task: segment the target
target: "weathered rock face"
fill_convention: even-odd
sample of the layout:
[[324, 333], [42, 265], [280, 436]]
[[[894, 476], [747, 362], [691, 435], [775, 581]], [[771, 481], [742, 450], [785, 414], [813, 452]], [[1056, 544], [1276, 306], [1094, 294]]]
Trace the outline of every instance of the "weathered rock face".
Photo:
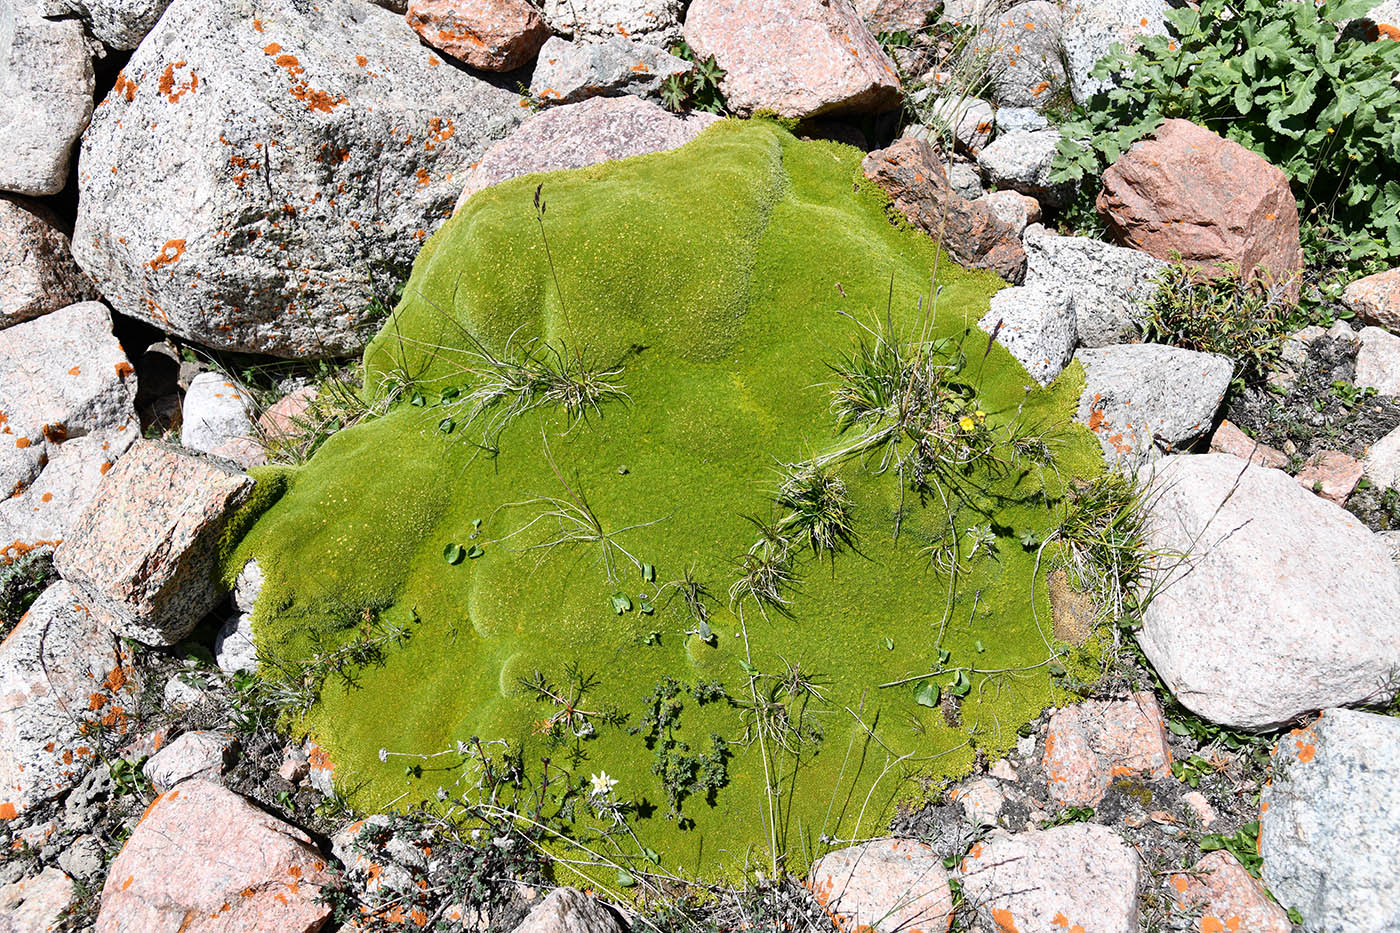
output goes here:
[[96, 293], [91, 283], [73, 261], [68, 237], [57, 229], [57, 221], [48, 210], [39, 204], [15, 197], [0, 196], [0, 329], [31, 319], [69, 305], [93, 299]]
[[990, 18], [982, 28], [974, 46], [988, 55], [994, 99], [1000, 105], [1010, 107], [1027, 107], [1043, 110], [1050, 106], [1067, 81], [1061, 53], [1061, 27], [1063, 14], [1058, 5], [1047, 0], [1031, 0], [1012, 6]]
[[900, 105], [899, 83], [894, 65], [876, 41], [849, 0], [694, 0], [687, 13], [683, 33], [688, 44], [701, 56], [713, 55], [727, 73], [721, 85], [730, 109], [746, 114], [767, 108], [787, 117], [807, 117], [840, 112], [882, 112]]
[[157, 791], [163, 793], [184, 781], [194, 778], [217, 782], [232, 752], [233, 742], [229, 735], [207, 731], [185, 732], [173, 741], [163, 746], [143, 766], [143, 773]]
[[420, 43], [400, 17], [361, 0], [335, 0], [309, 7], [283, 0], [234, 0], [211, 7], [197, 0], [176, 0], [131, 59], [111, 94], [99, 105], [83, 146], [74, 254], [117, 310], [206, 345], [294, 358], [357, 353], [377, 325], [369, 277], [407, 266], [424, 239], [447, 215], [466, 170], [488, 142], [505, 134], [519, 120], [518, 98], [448, 65]]
[[541, 48], [530, 86], [531, 96], [547, 102], [574, 103], [593, 97], [629, 94], [644, 96], [656, 93], [666, 77], [690, 73], [693, 65], [654, 45], [631, 41], [615, 36], [596, 42], [571, 41], [552, 36]]
[[975, 198], [985, 204], [997, 218], [1011, 225], [1013, 230], [1023, 232], [1029, 224], [1038, 222], [1041, 218], [1041, 210], [1039, 202], [1035, 199], [1015, 191], [1002, 191], [998, 190]]
[[1285, 911], [1269, 898], [1262, 887], [1240, 864], [1235, 857], [1224, 851], [1215, 851], [1206, 855], [1187, 873], [1173, 874], [1169, 880], [1169, 895], [1173, 897], [1179, 910], [1200, 912], [1200, 930], [1238, 930], [1253, 933], [1290, 933], [1292, 926]]
[[1044, 762], [1051, 796], [1062, 805], [1097, 806], [1112, 782], [1120, 777], [1164, 777], [1170, 774], [1170, 755], [1160, 706], [1151, 692], [1141, 692], [1126, 700], [1091, 701], [1054, 712], [1046, 736]]
[[111, 313], [100, 303], [90, 302], [71, 306], [0, 331], [0, 497], [0, 560], [11, 559], [36, 546], [54, 546], [66, 536], [111, 464], [136, 440], [140, 433], [134, 407], [136, 387], [132, 369], [111, 330]]
[[35, 876], [0, 888], [0, 933], [47, 933], [51, 930], [57, 930], [65, 913], [78, 896], [72, 879], [57, 868], [48, 867]]
[[510, 178], [531, 173], [581, 167], [641, 154], [674, 149], [695, 138], [704, 128], [719, 119], [713, 115], [696, 113], [682, 119], [651, 102], [632, 97], [599, 98], [546, 110], [529, 119], [513, 135], [489, 148], [469, 176], [456, 207], [476, 192]]
[[857, 10], [873, 32], [915, 31], [929, 24], [935, 18], [945, 5], [937, 0], [854, 0]]
[[573, 38], [595, 40], [616, 36], [654, 43], [667, 48], [681, 38], [682, 0], [544, 0], [544, 16], [554, 31]]
[[29, 195], [57, 194], [66, 184], [73, 145], [86, 126], [93, 111], [94, 73], [82, 26], [76, 21], [54, 21], [37, 16], [22, 0], [0, 0], [0, 190]]
[[1005, 134], [981, 150], [976, 159], [987, 181], [1001, 189], [1011, 189], [1036, 198], [1049, 206], [1061, 206], [1066, 203], [1071, 190], [1064, 186], [1052, 184], [1049, 179], [1060, 138], [1059, 130], [1048, 129], [1036, 131]]
[[227, 931], [316, 933], [330, 914], [330, 906], [318, 902], [321, 888], [331, 882], [324, 860], [303, 833], [216, 784], [193, 779], [157, 798], [112, 864], [102, 891], [101, 909], [94, 929], [100, 933], [143, 933]]
[[609, 910], [578, 889], [565, 887], [554, 890], [516, 927], [514, 933], [622, 933], [623, 927]]
[[1233, 375], [1233, 362], [1227, 357], [1158, 344], [1129, 344], [1079, 350], [1075, 357], [1084, 365], [1086, 382], [1076, 417], [1098, 436], [1107, 461], [1134, 460], [1153, 451], [1159, 444], [1171, 449], [1183, 449], [1208, 433]]
[[901, 136], [918, 139], [933, 140], [934, 145], [940, 145], [940, 140], [951, 140], [956, 149], [975, 155], [989, 142], [995, 125], [995, 114], [991, 104], [978, 98], [960, 99], [945, 97], [935, 99], [924, 108], [923, 115], [926, 124], [907, 126]]
[[430, 45], [476, 69], [497, 72], [511, 71], [524, 65], [534, 57], [550, 34], [538, 11], [525, 0], [410, 0], [406, 15], [408, 24]]
[[232, 441], [253, 439], [253, 406], [247, 392], [222, 373], [211, 371], [199, 374], [191, 383], [184, 398], [180, 441], [183, 446], [203, 452], [215, 452]]
[[1307, 931], [1400, 929], [1400, 851], [1394, 844], [1400, 829], [1400, 719], [1358, 711], [1331, 708], [1310, 726], [1281, 738], [1274, 759], [1274, 778], [1264, 789], [1261, 807], [1260, 851], [1264, 860], [1263, 879], [1281, 903], [1299, 909]]
[[1361, 461], [1342, 452], [1331, 450], [1319, 450], [1309, 457], [1294, 477], [1301, 486], [1339, 505], [1344, 505], [1356, 487], [1364, 472], [1364, 466]]
[[1400, 337], [1378, 327], [1368, 326], [1359, 331], [1360, 346], [1356, 358], [1354, 381], [1356, 385], [1375, 388], [1379, 394], [1389, 396], [1400, 395]]
[[821, 857], [810, 869], [807, 885], [838, 929], [865, 930], [881, 933], [918, 929], [943, 930], [948, 927], [953, 904], [947, 874], [937, 853], [925, 843], [906, 839], [880, 839], [831, 852]]
[[1171, 584], [1160, 588], [1145, 612], [1140, 645], [1175, 696], [1193, 711], [1216, 722], [1252, 730], [1282, 725], [1309, 711], [1389, 697], [1388, 676], [1400, 666], [1400, 581], [1385, 545], [1348, 512], [1306, 490], [1281, 471], [1258, 468], [1227, 454], [1177, 456], [1162, 461], [1155, 482], [1147, 545], [1160, 553], [1189, 555], [1172, 572], [1170, 559], [1162, 572]]
[[121, 50], [134, 50], [154, 25], [171, 0], [38, 0], [34, 5], [44, 16], [52, 18], [74, 16], [82, 18], [92, 35], [108, 46]]
[[1098, 60], [1108, 54], [1115, 42], [1131, 52], [1139, 45], [1141, 35], [1166, 34], [1165, 13], [1169, 5], [1166, 0], [1070, 0], [1065, 3], [1061, 37], [1072, 95], [1076, 103], [1087, 104], [1094, 94], [1112, 87], [1111, 80], [1092, 77], [1092, 72]]
[[1245, 434], [1242, 430], [1227, 420], [1223, 420], [1212, 436], [1209, 449], [1213, 453], [1228, 454], [1266, 468], [1282, 469], [1288, 465], [1289, 458], [1280, 451], [1263, 444]]
[[1101, 825], [1080, 823], [1012, 835], [999, 829], [974, 846], [961, 865], [960, 874], [967, 903], [976, 907], [976, 929], [983, 931], [1080, 929], [1104, 933], [1134, 933], [1137, 929], [1137, 893], [1140, 869], [1137, 854], [1113, 831]]
[[1400, 267], [1359, 279], [1349, 284], [1343, 292], [1343, 302], [1364, 323], [1394, 331], [1400, 329]]
[[48, 587], [0, 647], [0, 767], [0, 819], [11, 819], [38, 803], [73, 787], [96, 760], [91, 740], [83, 732], [102, 725], [120, 736], [128, 726], [127, 708], [133, 705], [141, 685], [117, 641], [98, 614], [90, 611], [83, 596], [65, 581]]
[[1070, 292], [1038, 289], [1026, 286], [1017, 286], [999, 291], [992, 297], [988, 312], [979, 322], [979, 327], [1007, 349], [1040, 384], [1047, 384], [1060, 374], [1072, 357], [1078, 341], [1074, 297]]
[[220, 669], [230, 674], [242, 671], [256, 671], [258, 667], [258, 658], [251, 620], [255, 602], [261, 590], [264, 578], [261, 569], [255, 559], [245, 565], [236, 579], [232, 597], [234, 612], [220, 628], [215, 641], [215, 660]]
[[1105, 172], [1097, 206], [1112, 235], [1121, 243], [1168, 261], [1175, 254], [1204, 273], [1216, 272], [1224, 263], [1238, 266], [1240, 273], [1297, 300], [1302, 266], [1296, 199], [1283, 172], [1247, 149], [1184, 119], [1166, 120], [1154, 134], [1137, 143]]
[[215, 552], [227, 519], [248, 495], [254, 482], [243, 473], [159, 442], [141, 441], [111, 470], [71, 534], [55, 555], [55, 565], [64, 578], [76, 584], [92, 604], [111, 616], [114, 631], [147, 644], [169, 645], [185, 637], [222, 596], [215, 582]]
[[985, 205], [963, 199], [951, 189], [936, 150], [925, 141], [906, 137], [895, 141], [890, 147], [870, 153], [862, 162], [863, 173], [888, 193], [895, 207], [915, 226], [941, 242], [944, 248], [961, 263], [976, 268], [991, 269], [1009, 281], [1019, 281], [1024, 273], [1025, 253], [1012, 226], [1001, 220]]
[[1053, 235], [1040, 230], [1027, 231], [1023, 241], [1027, 256], [1025, 287], [1045, 291], [1065, 292], [1072, 296], [1079, 342], [1082, 346], [1099, 347], [1131, 342], [1139, 336], [1142, 324], [1150, 313], [1150, 303], [1158, 288], [1156, 278], [1167, 264], [1139, 250], [1122, 248], [1091, 238]]

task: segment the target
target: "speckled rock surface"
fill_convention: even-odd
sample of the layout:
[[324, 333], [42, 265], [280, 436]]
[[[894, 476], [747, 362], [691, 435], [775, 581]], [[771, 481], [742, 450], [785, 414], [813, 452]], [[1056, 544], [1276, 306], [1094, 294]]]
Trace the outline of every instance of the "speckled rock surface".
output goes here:
[[106, 45], [119, 50], [134, 50], [151, 29], [169, 4], [171, 0], [37, 0], [35, 7], [43, 11], [43, 15], [56, 18], [71, 16], [81, 17], [91, 34]]
[[666, 47], [681, 39], [682, 0], [544, 0], [544, 16], [554, 31], [568, 37], [595, 40], [616, 36], [650, 42]]
[[1168, 880], [1168, 893], [1174, 900], [1178, 909], [1197, 917], [1200, 930], [1243, 931], [1250, 933], [1289, 933], [1293, 928], [1285, 910], [1268, 897], [1263, 886], [1247, 872], [1234, 856], [1224, 851], [1215, 851], [1206, 855], [1187, 872], [1172, 874]]
[[665, 77], [690, 73], [694, 65], [675, 56], [658, 46], [613, 36], [599, 41], [572, 41], [552, 36], [541, 48], [530, 86], [530, 94], [539, 100], [555, 103], [574, 103], [598, 96], [615, 96], [626, 94], [645, 96], [657, 94]]
[[1039, 229], [1027, 232], [1023, 242], [1027, 255], [1026, 286], [1040, 289], [1066, 291], [1073, 296], [1078, 340], [1082, 346], [1099, 347], [1131, 342], [1139, 337], [1142, 324], [1150, 314], [1150, 303], [1157, 291], [1156, 277], [1168, 264], [1141, 251], [1120, 247], [1092, 238], [1054, 235]]
[[515, 929], [514, 933], [623, 933], [624, 928], [612, 912], [580, 890], [568, 887], [555, 889], [537, 906], [526, 917]]
[[471, 172], [457, 204], [458, 208], [473, 194], [496, 183], [525, 174], [580, 167], [651, 152], [672, 150], [695, 138], [707, 126], [719, 119], [715, 115], [695, 113], [682, 118], [647, 100], [626, 96], [615, 98], [595, 98], [581, 103], [550, 108], [532, 117], [506, 139], [490, 147]]
[[100, 484], [96, 498], [83, 513], [71, 535], [55, 553], [55, 565], [64, 578], [78, 586], [87, 600], [111, 616], [114, 631], [147, 644], [168, 645], [183, 639], [222, 596], [214, 577], [215, 548], [228, 518], [250, 493], [253, 482], [248, 476], [217, 461], [194, 456], [168, 444], [144, 440], [137, 443]]
[[68, 790], [78, 783], [95, 759], [95, 753], [83, 731], [99, 724], [119, 736], [125, 732], [140, 688], [139, 679], [105, 620], [88, 608], [85, 599], [71, 584], [60, 581], [47, 588], [0, 647], [0, 781], [0, 820], [11, 819], [38, 803]]
[[1393, 330], [1400, 329], [1400, 266], [1383, 272], [1361, 278], [1349, 284], [1343, 292], [1343, 302], [1363, 323]]
[[44, 933], [58, 929], [64, 914], [76, 899], [77, 893], [72, 879], [58, 868], [47, 867], [36, 876], [0, 887], [0, 930], [4, 933]]
[[977, 161], [988, 183], [1000, 189], [1011, 189], [1036, 198], [1048, 206], [1058, 207], [1065, 204], [1072, 189], [1050, 183], [1051, 168], [1060, 138], [1059, 130], [1047, 129], [1027, 132], [1016, 132], [1002, 135], [978, 152]]
[[927, 845], [915, 840], [890, 838], [877, 840], [836, 850], [821, 857], [809, 871], [807, 887], [840, 929], [865, 929], [877, 933], [894, 933], [913, 929], [943, 930], [948, 926], [952, 909], [952, 896], [941, 858]]
[[234, 742], [229, 735], [206, 731], [185, 732], [174, 740], [162, 746], [143, 766], [142, 771], [158, 793], [162, 793], [189, 779], [195, 778], [217, 782], [231, 754]]
[[1081, 104], [1087, 104], [1094, 94], [1113, 87], [1108, 79], [1095, 78], [1091, 74], [1098, 60], [1109, 53], [1114, 42], [1120, 44], [1130, 51], [1136, 47], [1143, 34], [1166, 34], [1165, 12], [1168, 8], [1167, 0], [1066, 0], [1061, 35], [1069, 81], [1074, 100]]
[[1087, 933], [1135, 933], [1137, 929], [1137, 895], [1140, 878], [1139, 856], [1116, 833], [1101, 825], [1080, 823], [1012, 835], [999, 829], [974, 846], [960, 865], [959, 875], [967, 902], [975, 907], [975, 928], [986, 933], [1004, 933], [1009, 930], [1042, 931], [1082, 929]]
[[41, 204], [14, 196], [0, 196], [0, 329], [31, 319], [69, 305], [93, 299], [97, 296], [92, 284], [73, 261], [68, 237], [57, 228], [57, 219]]
[[402, 18], [363, 0], [331, 0], [308, 8], [287, 0], [236, 0], [211, 6], [197, 0], [175, 0], [132, 58], [96, 112], [83, 146], [74, 255], [117, 310], [208, 346], [294, 358], [357, 353], [378, 326], [367, 271], [371, 259], [390, 268], [406, 268], [425, 238], [446, 218], [468, 168], [490, 142], [505, 135], [522, 117], [518, 96], [454, 68], [421, 43]]
[[1228, 388], [1234, 367], [1230, 358], [1159, 344], [1129, 344], [1078, 350], [1074, 357], [1084, 365], [1086, 383], [1076, 417], [1098, 436], [1107, 461], [1131, 463], [1160, 448], [1183, 449], [1210, 432], [1216, 412]]
[[1356, 358], [1354, 382], [1358, 386], [1375, 388], [1379, 394], [1390, 396], [1400, 395], [1400, 337], [1380, 327], [1368, 326], [1359, 331], [1360, 346]]
[[1000, 106], [1045, 109], [1051, 105], [1067, 81], [1061, 47], [1062, 11], [1058, 5], [1047, 0], [1030, 0], [1012, 6], [990, 17], [982, 27], [974, 47], [990, 56], [989, 67], [994, 98]]
[[1308, 932], [1400, 929], [1400, 850], [1394, 843], [1400, 832], [1400, 718], [1333, 708], [1311, 725], [1281, 738], [1274, 758], [1274, 779], [1265, 789], [1261, 805], [1260, 851], [1264, 861], [1264, 880], [1281, 903], [1299, 909]]
[[1158, 592], [1147, 607], [1138, 642], [1175, 697], [1193, 712], [1219, 723], [1249, 729], [1273, 728], [1313, 710], [1362, 702], [1380, 702], [1394, 692], [1387, 679], [1400, 667], [1400, 581], [1386, 545], [1348, 512], [1302, 488], [1292, 477], [1221, 453], [1170, 457], [1159, 463], [1150, 510], [1148, 547], [1168, 555], [1188, 555], [1184, 561], [1167, 560]]
[[882, 112], [899, 106], [901, 99], [895, 66], [876, 41], [849, 0], [694, 0], [685, 15], [684, 40], [701, 56], [713, 55], [727, 74], [720, 84], [730, 108], [742, 114], [767, 109], [786, 117], [807, 117], [840, 112]]
[[250, 933], [316, 933], [330, 916], [330, 906], [319, 901], [321, 888], [331, 882], [324, 860], [306, 835], [218, 785], [193, 779], [158, 797], [113, 862], [102, 890], [101, 907], [95, 928], [98, 933], [153, 933], [178, 930], [194, 933], [235, 930]]
[[1170, 755], [1160, 706], [1152, 692], [1140, 692], [1125, 700], [1092, 700], [1056, 711], [1051, 717], [1046, 736], [1044, 762], [1050, 796], [1063, 806], [1098, 806], [1111, 782], [1123, 777], [1159, 778], [1170, 775]]
[[184, 447], [203, 452], [213, 452], [230, 441], [240, 439], [251, 440], [254, 432], [252, 423], [253, 405], [248, 392], [221, 372], [209, 371], [196, 376], [186, 392], [183, 402], [180, 441]]
[[550, 35], [544, 20], [536, 9], [525, 0], [409, 0], [406, 16], [407, 21], [426, 43], [476, 69], [495, 72], [511, 71], [530, 62]]
[[1077, 340], [1077, 326], [1073, 296], [1067, 291], [1051, 291], [1024, 286], [1000, 290], [991, 299], [989, 310], [979, 322], [979, 327], [1008, 349], [1037, 381], [1046, 385], [1059, 374], [1072, 358]]
[[56, 21], [40, 17], [22, 0], [0, 0], [0, 190], [29, 195], [57, 194], [66, 184], [74, 144], [87, 125], [93, 110], [94, 75], [88, 46], [80, 23], [75, 20]]

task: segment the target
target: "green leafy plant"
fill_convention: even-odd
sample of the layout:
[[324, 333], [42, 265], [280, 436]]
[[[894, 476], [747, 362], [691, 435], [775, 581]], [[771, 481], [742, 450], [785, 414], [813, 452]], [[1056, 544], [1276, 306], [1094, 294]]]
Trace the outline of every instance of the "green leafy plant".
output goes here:
[[713, 55], [702, 58], [696, 55], [687, 43], [681, 42], [671, 47], [671, 54], [695, 65], [688, 73], [670, 75], [661, 83], [660, 94], [664, 103], [671, 111], [698, 110], [711, 113], [722, 114], [726, 112], [726, 105], [720, 86], [727, 72], [720, 67]]
[[654, 752], [653, 772], [660, 777], [667, 794], [669, 819], [679, 819], [681, 802], [691, 795], [705, 796], [712, 804], [714, 794], [728, 783], [727, 763], [730, 757], [728, 743], [719, 735], [711, 733], [708, 751], [692, 752], [688, 744], [679, 738], [680, 718], [684, 705], [683, 695], [690, 693], [700, 705], [724, 698], [723, 690], [703, 682], [693, 687], [687, 687], [671, 676], [658, 681], [641, 724], [646, 728], [645, 742]]
[[1234, 266], [1227, 266], [1203, 278], [1198, 271], [1178, 260], [1158, 275], [1158, 285], [1144, 329], [1144, 339], [1198, 351], [1221, 354], [1236, 362], [1237, 378], [1251, 383], [1262, 379], [1276, 358], [1290, 330], [1290, 307], [1281, 294], [1252, 287]]
[[53, 566], [52, 553], [44, 549], [30, 551], [7, 563], [0, 562], [0, 641], [7, 635], [56, 575]]
[[1233, 834], [1206, 834], [1200, 838], [1200, 847], [1203, 852], [1223, 850], [1233, 855], [1248, 872], [1256, 878], [1260, 877], [1263, 860], [1258, 851], [1260, 825], [1257, 820], [1246, 824]]
[[1118, 84], [1061, 129], [1063, 135], [1052, 181], [1076, 181], [1096, 177], [1135, 142], [1168, 118], [1185, 118], [1215, 130], [1269, 160], [1288, 175], [1307, 215], [1335, 220], [1347, 259], [1400, 257], [1400, 111], [1400, 92], [1393, 80], [1400, 67], [1400, 42], [1374, 41], [1346, 22], [1366, 15], [1371, 4], [1363, 0], [1326, 0], [1320, 3], [1279, 3], [1272, 0], [1204, 0], [1166, 12], [1171, 34], [1145, 37], [1138, 52], [1129, 55], [1119, 48], [1096, 65], [1094, 76], [1113, 79]]

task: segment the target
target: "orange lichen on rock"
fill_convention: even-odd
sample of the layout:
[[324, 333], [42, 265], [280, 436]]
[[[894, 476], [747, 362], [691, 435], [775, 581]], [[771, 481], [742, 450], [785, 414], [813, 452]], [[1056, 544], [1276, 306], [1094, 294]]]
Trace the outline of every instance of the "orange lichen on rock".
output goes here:
[[166, 242], [156, 257], [145, 264], [150, 271], [156, 271], [178, 261], [186, 250], [186, 241], [182, 239], [171, 239]]
[[167, 64], [158, 82], [158, 91], [171, 103], [178, 103], [181, 97], [196, 90], [198, 86], [198, 76], [191, 70], [187, 79], [177, 83], [175, 76], [175, 69], [186, 67], [187, 61], [181, 60]]

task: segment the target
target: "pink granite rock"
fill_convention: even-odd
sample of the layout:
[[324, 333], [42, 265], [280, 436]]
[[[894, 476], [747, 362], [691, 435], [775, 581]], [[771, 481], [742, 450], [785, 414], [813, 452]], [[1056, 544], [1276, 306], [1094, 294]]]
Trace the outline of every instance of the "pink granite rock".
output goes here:
[[1337, 451], [1323, 450], [1310, 456], [1296, 476], [1297, 481], [1306, 488], [1339, 505], [1344, 505], [1362, 477], [1365, 467], [1362, 461]]
[[0, 195], [0, 329], [70, 305], [95, 298], [96, 292], [91, 280], [78, 268], [72, 257], [69, 240], [57, 227], [58, 221], [48, 210], [37, 203], [11, 195]]
[[428, 44], [474, 68], [495, 72], [512, 71], [533, 59], [549, 36], [549, 30], [539, 12], [525, 0], [409, 0], [406, 21]]
[[1343, 293], [1343, 303], [1366, 324], [1377, 326], [1393, 331], [1400, 330], [1400, 267], [1356, 280], [1347, 286]]
[[926, 844], [913, 840], [887, 838], [836, 850], [821, 857], [810, 869], [807, 885], [839, 930], [865, 930], [881, 933], [915, 930], [943, 931], [949, 925], [953, 905], [947, 874], [938, 855]]
[[1214, 453], [1225, 453], [1267, 468], [1281, 469], [1288, 465], [1288, 457], [1280, 451], [1261, 443], [1250, 437], [1228, 420], [1223, 420], [1212, 436], [1209, 450]]
[[1178, 908], [1199, 915], [1200, 931], [1238, 931], [1252, 933], [1290, 933], [1292, 926], [1286, 912], [1265, 893], [1263, 886], [1248, 873], [1233, 856], [1221, 850], [1206, 854], [1188, 873], [1172, 874], [1168, 881], [1170, 895]]
[[1094, 806], [1099, 803], [1110, 784], [1119, 777], [1162, 777], [1170, 774], [1170, 754], [1160, 707], [1152, 693], [1143, 691], [1125, 700], [1091, 701], [1056, 711], [1051, 717], [1046, 736], [1044, 763], [1050, 795], [1062, 805]]

